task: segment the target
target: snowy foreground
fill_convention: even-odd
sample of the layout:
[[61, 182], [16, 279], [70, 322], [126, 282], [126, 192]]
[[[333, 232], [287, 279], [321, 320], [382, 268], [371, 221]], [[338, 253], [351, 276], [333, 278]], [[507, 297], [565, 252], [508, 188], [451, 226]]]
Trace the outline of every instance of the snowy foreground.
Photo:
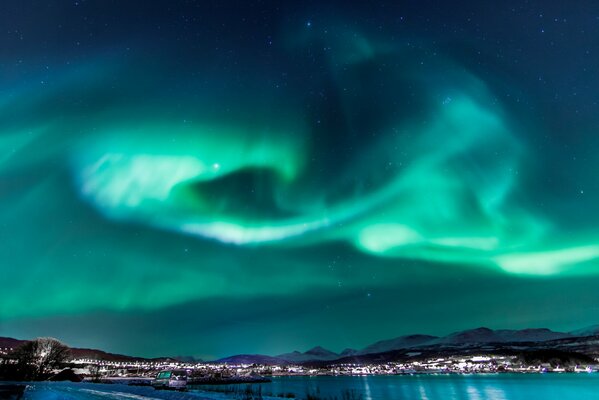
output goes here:
[[176, 392], [172, 391], [156, 390], [151, 387], [143, 386], [131, 386], [123, 384], [104, 384], [82, 383], [44, 382], [29, 383], [23, 398], [27, 400], [31, 399], [40, 400], [69, 400], [74, 399], [97, 400], [136, 400], [177, 400], [226, 399], [226, 397], [216, 393], [192, 392]]

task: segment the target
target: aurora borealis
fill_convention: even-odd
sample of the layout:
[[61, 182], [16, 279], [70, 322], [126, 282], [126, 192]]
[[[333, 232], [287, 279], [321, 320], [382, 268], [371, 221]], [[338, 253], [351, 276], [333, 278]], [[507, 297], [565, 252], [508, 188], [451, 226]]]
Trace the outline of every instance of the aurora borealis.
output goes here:
[[264, 2], [121, 2], [83, 0], [76, 2], [4, 2], [0, 7], [4, 31], [0, 48], [0, 272], [2, 279], [0, 335], [17, 337], [58, 336], [73, 345], [148, 356], [187, 354], [209, 358], [238, 353], [276, 354], [319, 344], [337, 351], [408, 333], [444, 334], [471, 327], [572, 329], [598, 323], [599, 277], [599, 178], [599, 81], [598, 68], [599, 6], [588, 3], [561, 5], [476, 2], [458, 7], [427, 2], [376, 2], [372, 4]]

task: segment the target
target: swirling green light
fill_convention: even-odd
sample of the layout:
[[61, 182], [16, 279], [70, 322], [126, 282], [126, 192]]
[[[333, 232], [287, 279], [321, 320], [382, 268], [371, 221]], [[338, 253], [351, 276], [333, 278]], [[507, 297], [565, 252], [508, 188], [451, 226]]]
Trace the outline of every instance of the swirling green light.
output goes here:
[[[355, 183], [385, 173], [384, 183], [358, 195], [332, 200], [332, 193], [340, 184], [335, 181], [306, 197], [312, 199], [310, 204], [296, 202], [292, 193], [301, 191], [302, 177], [309, 173], [309, 132], [303, 127], [294, 126], [295, 135], [270, 133], [264, 141], [260, 131], [249, 131], [243, 126], [188, 126], [184, 130], [154, 123], [113, 134], [103, 131], [96, 142], [83, 142], [83, 155], [76, 167], [83, 196], [111, 218], [136, 221], [162, 228], [238, 245], [277, 245], [300, 246], [340, 239], [354, 244], [356, 248], [374, 255], [477, 265], [494, 265], [509, 273], [545, 275], [571, 271], [570, 265], [597, 258], [595, 247], [579, 244], [566, 248], [552, 248], [540, 253], [535, 250], [545, 239], [550, 223], [517, 203], [511, 196], [520, 184], [517, 173], [524, 151], [517, 132], [482, 84], [470, 75], [454, 73], [456, 81], [447, 89], [453, 95], [436, 102], [437, 88], [427, 84], [423, 88], [431, 119], [424, 122], [400, 119], [388, 125], [381, 139], [364, 149], [353, 166]], [[201, 182], [215, 181], [248, 169], [271, 170], [278, 178], [272, 186], [264, 188], [274, 200], [276, 207], [292, 216], [272, 219], [259, 217], [242, 209], [222, 213], [219, 203], [228, 199], [213, 200], [209, 190], [202, 189]], [[374, 54], [351, 61], [351, 67], [373, 62]], [[421, 82], [424, 78], [407, 69], [410, 78]], [[163, 140], [162, 131], [177, 139], [170, 142]]]

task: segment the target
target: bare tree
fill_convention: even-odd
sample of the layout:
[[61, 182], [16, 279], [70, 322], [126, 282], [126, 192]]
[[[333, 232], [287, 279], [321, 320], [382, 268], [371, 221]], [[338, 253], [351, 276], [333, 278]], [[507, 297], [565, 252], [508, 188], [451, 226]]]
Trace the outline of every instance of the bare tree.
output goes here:
[[40, 379], [52, 369], [59, 366], [70, 358], [70, 348], [58, 340], [53, 338], [39, 338], [25, 343], [15, 350], [15, 355], [21, 370], [27, 379]]
[[100, 382], [100, 380], [102, 376], [101, 368], [99, 364], [97, 363], [95, 364], [90, 364], [88, 367], [90, 375], [92, 382]]

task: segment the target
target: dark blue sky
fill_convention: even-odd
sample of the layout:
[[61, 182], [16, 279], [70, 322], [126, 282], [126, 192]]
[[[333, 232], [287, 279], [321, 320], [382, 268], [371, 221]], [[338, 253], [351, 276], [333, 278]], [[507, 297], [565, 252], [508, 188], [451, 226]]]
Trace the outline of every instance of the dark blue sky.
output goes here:
[[0, 6], [0, 245], [0, 276], [4, 281], [0, 314], [0, 335], [17, 337], [56, 336], [73, 345], [146, 356], [187, 354], [211, 358], [237, 353], [279, 353], [321, 345], [337, 351], [408, 333], [442, 334], [483, 325], [495, 328], [547, 327], [565, 330], [596, 324], [599, 276], [599, 180], [595, 172], [599, 166], [599, 5], [594, 2], [419, 2], [83, 1], [4, 1]]

